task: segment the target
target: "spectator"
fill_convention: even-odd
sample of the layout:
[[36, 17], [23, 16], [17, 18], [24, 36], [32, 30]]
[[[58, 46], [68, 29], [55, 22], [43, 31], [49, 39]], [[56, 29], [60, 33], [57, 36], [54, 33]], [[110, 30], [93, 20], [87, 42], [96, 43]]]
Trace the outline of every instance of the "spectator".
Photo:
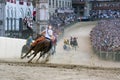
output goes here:
[[36, 10], [34, 8], [33, 15], [33, 21], [37, 20], [36, 19]]

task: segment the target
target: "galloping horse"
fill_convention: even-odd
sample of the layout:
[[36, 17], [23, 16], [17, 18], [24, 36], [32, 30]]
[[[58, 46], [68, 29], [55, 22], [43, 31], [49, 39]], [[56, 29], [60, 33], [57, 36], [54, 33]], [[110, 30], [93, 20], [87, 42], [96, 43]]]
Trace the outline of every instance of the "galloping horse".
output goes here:
[[78, 46], [77, 38], [75, 37], [74, 36], [73, 40], [70, 41], [70, 45], [76, 50], [76, 49]]
[[40, 55], [38, 59], [37, 58], [37, 62], [40, 58], [41, 57], [48, 53], [48, 52], [52, 47], [52, 43], [50, 39], [46, 38], [46, 39], [38, 43], [34, 48], [30, 48], [28, 52], [23, 56], [21, 57], [22, 59], [26, 57], [26, 55], [27, 57], [29, 53], [33, 50], [34, 52], [33, 53], [29, 55], [29, 57], [33, 55], [33, 56], [28, 62], [30, 63], [36, 55], [40, 52]]

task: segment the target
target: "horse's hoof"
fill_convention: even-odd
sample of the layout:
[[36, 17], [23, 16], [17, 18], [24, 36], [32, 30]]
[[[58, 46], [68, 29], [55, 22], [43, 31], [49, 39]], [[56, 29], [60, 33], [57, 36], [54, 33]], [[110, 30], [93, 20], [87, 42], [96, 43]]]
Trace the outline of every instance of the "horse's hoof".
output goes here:
[[46, 59], [46, 62], [50, 61], [48, 60], [50, 59]]
[[28, 59], [30, 56], [27, 56]]
[[33, 63], [30, 61], [28, 61], [28, 63]]
[[21, 57], [21, 59], [24, 59], [24, 57]]

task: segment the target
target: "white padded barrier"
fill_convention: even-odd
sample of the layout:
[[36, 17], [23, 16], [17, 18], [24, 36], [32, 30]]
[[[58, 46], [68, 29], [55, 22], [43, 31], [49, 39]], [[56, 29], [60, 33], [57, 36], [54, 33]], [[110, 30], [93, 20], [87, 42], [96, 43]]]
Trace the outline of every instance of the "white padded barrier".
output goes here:
[[1, 37], [0, 38], [0, 58], [20, 58], [22, 47], [26, 42], [26, 40], [22, 39], [11, 38]]

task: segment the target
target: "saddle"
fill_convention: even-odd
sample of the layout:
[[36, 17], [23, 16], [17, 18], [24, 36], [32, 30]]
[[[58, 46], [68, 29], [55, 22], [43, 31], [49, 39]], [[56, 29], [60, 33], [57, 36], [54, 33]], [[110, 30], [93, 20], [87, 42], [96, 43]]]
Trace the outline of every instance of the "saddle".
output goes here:
[[34, 47], [35, 46], [40, 42], [45, 40], [46, 38], [43, 36], [41, 36], [35, 40], [35, 41], [30, 45]]

